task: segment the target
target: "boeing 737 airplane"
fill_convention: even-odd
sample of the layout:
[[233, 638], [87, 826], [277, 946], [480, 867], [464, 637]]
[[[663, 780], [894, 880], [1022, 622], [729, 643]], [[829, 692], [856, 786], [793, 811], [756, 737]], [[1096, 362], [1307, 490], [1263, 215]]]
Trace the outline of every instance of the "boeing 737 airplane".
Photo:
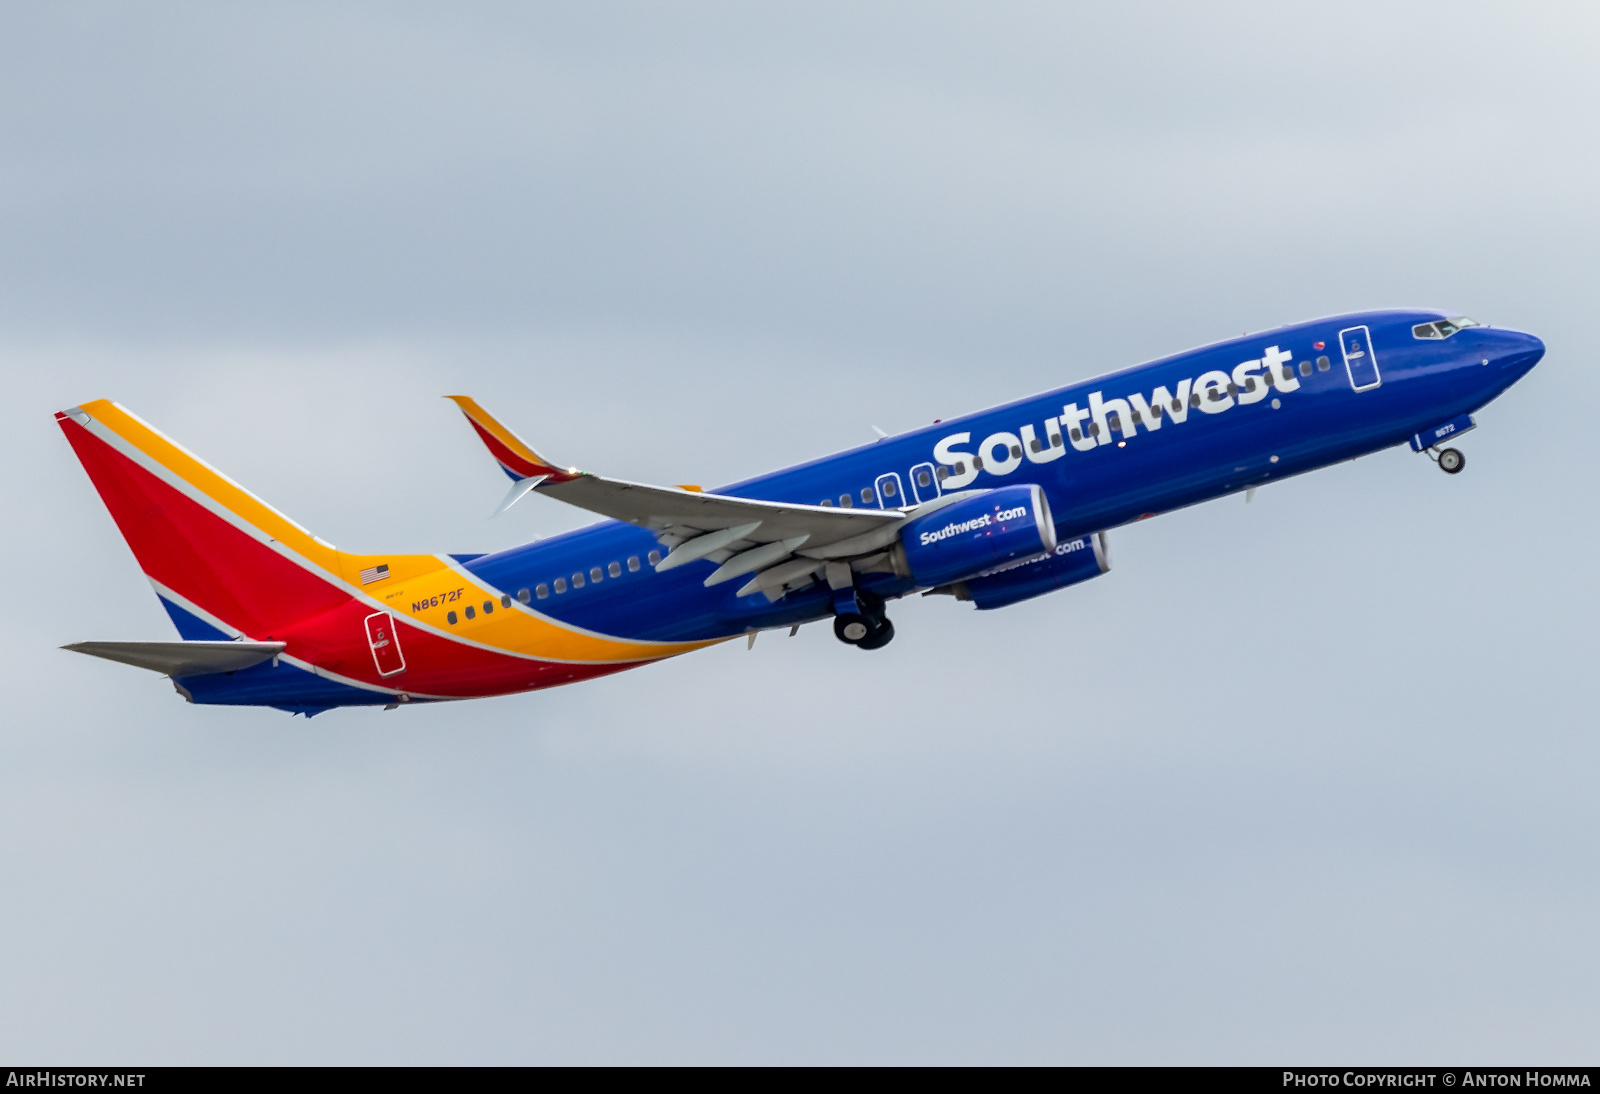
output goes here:
[[57, 420], [181, 636], [181, 642], [81, 642], [65, 648], [164, 673], [192, 703], [263, 706], [310, 716], [339, 706], [384, 706], [512, 694], [614, 673], [734, 638], [831, 618], [839, 640], [865, 650], [883, 648], [895, 634], [885, 605], [914, 592], [948, 594], [981, 610], [999, 609], [1107, 572], [1107, 529], [1408, 442], [1452, 475], [1465, 466], [1453, 439], [1474, 426], [1473, 414], [1528, 372], [1545, 353], [1539, 338], [1435, 312], [1383, 311], [1331, 317], [1218, 343], [710, 491], [621, 481], [559, 465], [525, 443], [466, 396], [451, 396], [512, 484], [500, 511], [534, 492], [607, 518], [583, 529], [492, 554], [352, 554], [335, 549], [113, 401], [98, 400], [58, 413]]

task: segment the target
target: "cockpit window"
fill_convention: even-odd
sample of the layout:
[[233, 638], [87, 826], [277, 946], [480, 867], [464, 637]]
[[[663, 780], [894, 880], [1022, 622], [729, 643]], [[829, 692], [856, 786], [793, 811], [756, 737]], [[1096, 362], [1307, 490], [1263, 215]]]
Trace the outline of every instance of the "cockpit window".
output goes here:
[[1448, 338], [1462, 329], [1479, 326], [1478, 322], [1468, 317], [1461, 316], [1450, 319], [1421, 324], [1413, 327], [1413, 335], [1417, 340], [1442, 340]]

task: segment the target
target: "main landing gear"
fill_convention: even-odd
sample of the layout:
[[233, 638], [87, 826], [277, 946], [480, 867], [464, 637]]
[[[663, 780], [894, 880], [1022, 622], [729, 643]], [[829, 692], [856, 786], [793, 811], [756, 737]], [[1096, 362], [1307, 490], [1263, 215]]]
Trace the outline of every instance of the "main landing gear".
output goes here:
[[1461, 472], [1465, 466], [1465, 456], [1459, 450], [1452, 448], [1446, 448], [1441, 450], [1427, 449], [1429, 455], [1445, 473], [1453, 475]]
[[867, 615], [855, 613], [846, 613], [835, 617], [834, 632], [841, 642], [866, 650], [875, 650], [887, 645], [894, 638], [894, 627], [891, 621], [883, 614]]
[[875, 650], [885, 646], [894, 638], [894, 626], [885, 614], [881, 598], [853, 589], [854, 595], [836, 598], [841, 602], [835, 604], [834, 633], [840, 641], [864, 650]]

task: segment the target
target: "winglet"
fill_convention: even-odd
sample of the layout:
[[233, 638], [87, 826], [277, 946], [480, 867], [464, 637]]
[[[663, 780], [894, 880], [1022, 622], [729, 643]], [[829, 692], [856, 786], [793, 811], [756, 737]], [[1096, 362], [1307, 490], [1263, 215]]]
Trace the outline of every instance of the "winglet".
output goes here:
[[496, 518], [502, 515], [536, 487], [546, 480], [547, 476], [543, 475], [539, 475], [515, 480], [500, 505], [492, 515], [490, 519]]
[[478, 405], [472, 397], [457, 395], [445, 396], [458, 405], [481, 440], [509, 478], [516, 484], [535, 478], [556, 482], [568, 481], [579, 476], [577, 471], [560, 469], [542, 456]]

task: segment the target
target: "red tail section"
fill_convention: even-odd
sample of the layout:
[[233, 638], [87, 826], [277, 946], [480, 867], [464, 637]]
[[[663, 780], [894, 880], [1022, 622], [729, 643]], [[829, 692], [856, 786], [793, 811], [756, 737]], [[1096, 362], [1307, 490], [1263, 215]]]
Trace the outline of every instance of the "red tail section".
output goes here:
[[508, 591], [492, 588], [446, 555], [356, 555], [340, 552], [123, 408], [103, 399], [58, 414], [56, 418], [146, 575], [164, 600], [227, 636], [288, 643], [283, 658], [325, 677], [372, 690], [438, 697], [463, 697], [519, 691], [597, 675], [707, 644], [633, 641], [594, 634], [543, 616]]
[[154, 583], [251, 636], [268, 636], [298, 620], [326, 612], [350, 601], [350, 590], [294, 561], [266, 542], [185, 491], [136, 456], [143, 453], [118, 434], [92, 430], [100, 416], [113, 419], [117, 406], [90, 404], [76, 413], [58, 414], [58, 421], [141, 567]]

